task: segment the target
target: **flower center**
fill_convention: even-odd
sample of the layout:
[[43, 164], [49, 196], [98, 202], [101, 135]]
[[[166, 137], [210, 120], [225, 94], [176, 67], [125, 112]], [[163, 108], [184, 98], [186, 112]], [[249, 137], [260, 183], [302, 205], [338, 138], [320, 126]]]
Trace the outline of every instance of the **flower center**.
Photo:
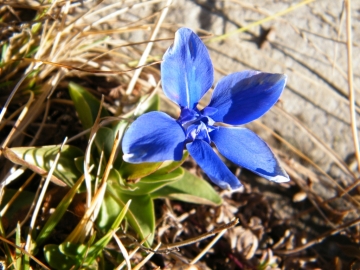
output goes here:
[[216, 109], [210, 108], [208, 107], [201, 111], [197, 109], [190, 109], [182, 106], [180, 116], [177, 121], [184, 128], [186, 135], [186, 143], [194, 141], [195, 139], [199, 139], [204, 141], [210, 144], [211, 140], [209, 134], [212, 130], [219, 129], [214, 125], [215, 121], [208, 116], [216, 112]]

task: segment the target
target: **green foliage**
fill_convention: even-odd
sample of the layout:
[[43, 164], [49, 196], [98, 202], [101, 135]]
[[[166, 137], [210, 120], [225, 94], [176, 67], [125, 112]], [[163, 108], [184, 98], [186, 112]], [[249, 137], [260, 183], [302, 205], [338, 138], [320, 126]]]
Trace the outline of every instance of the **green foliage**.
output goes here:
[[125, 186], [112, 186], [121, 193], [138, 196], [143, 195], [150, 194], [163, 187], [173, 182], [179, 180], [183, 176], [184, 172], [183, 168], [178, 168], [173, 171], [168, 173], [161, 174], [156, 172], [143, 178], [137, 183], [129, 183]]
[[78, 266], [78, 261], [77, 259], [73, 257], [67, 256], [64, 254], [59, 250], [59, 246], [54, 244], [49, 244], [44, 247], [44, 255], [46, 260], [52, 268], [57, 270], [64, 269], [70, 269], [74, 266]]
[[156, 191], [151, 194], [152, 198], [167, 198], [174, 199], [198, 204], [217, 205], [221, 205], [222, 201], [218, 194], [207, 181], [192, 174], [184, 169], [184, 173], [178, 181], [171, 183]]
[[[142, 239], [146, 239], [145, 245], [151, 247], [154, 238], [155, 226], [155, 218], [154, 199], [161, 198], [167, 198], [181, 200], [194, 203], [216, 205], [221, 204], [221, 199], [212, 187], [204, 180], [199, 178], [180, 167], [189, 155], [185, 150], [182, 161], [171, 161], [141, 164], [130, 164], [123, 161], [121, 150], [113, 159], [111, 155], [114, 141], [118, 134], [122, 135], [131, 119], [110, 122], [107, 126], [96, 126], [96, 136], [90, 152], [90, 163], [96, 167], [91, 171], [91, 189], [95, 194], [100, 185], [100, 181], [92, 181], [97, 178], [101, 179], [108, 161], [113, 162], [106, 181], [106, 186], [105, 194], [101, 203], [99, 213], [96, 217], [96, 232], [87, 243], [76, 241], [66, 240], [59, 245], [49, 243], [43, 246], [47, 241], [69, 207], [76, 193], [84, 192], [85, 188], [83, 182], [83, 170], [85, 158], [85, 153], [77, 147], [68, 145], [63, 147], [52, 180], [56, 184], [71, 187], [46, 222], [41, 228], [32, 247], [35, 254], [43, 247], [45, 259], [52, 269], [69, 269], [73, 267], [85, 269], [98, 269], [99, 258], [103, 258], [103, 252], [124, 219], [138, 235]], [[42, 175], [46, 175], [53, 164], [55, 156], [59, 151], [59, 146], [43, 146], [41, 147], [25, 147], [5, 149], [4, 153], [7, 158]], [[93, 128], [101, 103], [92, 95], [82, 87], [73, 83], [69, 83], [69, 92], [80, 119], [85, 129]], [[135, 115], [137, 116], [150, 110], [157, 110], [159, 106], [159, 97], [155, 95], [150, 98], [143, 99], [136, 111]], [[107, 117], [110, 115], [103, 108], [99, 117]], [[6, 195], [12, 191], [6, 190], [4, 202], [8, 201]], [[102, 164], [99, 156], [103, 153]], [[20, 237], [20, 230], [16, 235]], [[22, 263], [18, 259], [17, 264]]]
[[[97, 148], [99, 153], [101, 153], [101, 151], [104, 151], [104, 154], [105, 158], [109, 157], [113, 144], [115, 136], [115, 135], [112, 129], [107, 127], [102, 127], [98, 129], [97, 132], [95, 139], [95, 144]], [[106, 159], [105, 162], [107, 161]]]
[[53, 269], [70, 269], [73, 267], [77, 268], [81, 266], [82, 269], [98, 269], [97, 260], [96, 260], [102, 253], [104, 249], [108, 244], [112, 238], [113, 234], [123, 220], [129, 208], [130, 200], [117, 215], [117, 216], [111, 225], [108, 232], [102, 237], [98, 241], [94, 242], [96, 235], [94, 234], [90, 239], [87, 244], [77, 244], [69, 242], [65, 242], [59, 245], [49, 244], [44, 247], [44, 251], [45, 259]]
[[[43, 146], [41, 147], [17, 147], [9, 149], [8, 148], [4, 150], [4, 155], [14, 163], [24, 166], [44, 176], [49, 170], [52, 165], [56, 155], [59, 152], [60, 146]], [[60, 158], [57, 164], [52, 181], [57, 184], [61, 185], [62, 182], [71, 187], [82, 174], [82, 172], [78, 170], [74, 162], [75, 159], [84, 155], [83, 151], [74, 146], [67, 145], [63, 147]]]
[[[132, 200], [129, 210], [126, 216], [128, 221], [132, 227], [142, 239], [147, 239], [145, 245], [150, 246], [153, 240], [155, 227], [155, 214], [154, 210], [153, 201], [149, 195], [145, 195], [135, 196], [120, 193], [113, 189], [109, 187], [108, 192], [109, 196], [105, 196], [105, 200], [104, 205], [101, 211], [102, 213], [105, 209], [109, 210], [112, 206], [114, 210], [115, 209], [121, 209], [127, 200]], [[99, 224], [97, 225], [104, 231], [108, 231], [108, 226], [111, 222], [118, 215], [116, 211], [107, 211], [106, 216], [107, 220], [103, 219], [104, 220], [98, 219]], [[100, 216], [105, 217], [104, 213]], [[102, 224], [99, 223], [102, 221]]]
[[131, 164], [124, 161], [119, 169], [119, 171], [124, 178], [128, 180], [135, 180], [146, 176], [154, 172], [161, 166], [162, 162], [137, 164]]
[[45, 241], [51, 234], [56, 225], [58, 224], [68, 208], [73, 199], [81, 184], [83, 179], [79, 179], [72, 187], [68, 192], [63, 198], [56, 209], [55, 210], [42, 228], [37, 237], [35, 242], [35, 246], [39, 246], [43, 244]]
[[158, 95], [153, 95], [155, 96], [145, 96], [141, 97], [140, 101], [140, 105], [136, 111], [134, 115], [139, 116], [145, 113], [152, 111], [158, 111], [159, 109], [160, 104], [160, 100]]
[[[19, 211], [23, 211], [24, 210], [24, 206], [31, 205], [34, 199], [34, 195], [32, 192], [26, 191], [22, 191], [21, 196], [17, 197], [12, 203], [8, 209], [5, 214], [5, 217], [10, 219], [16, 215]], [[17, 191], [18, 190], [10, 189], [5, 189], [5, 191], [2, 197], [1, 206], [0, 204], [1, 209], [4, 209], [4, 206], [8, 204], [9, 202], [14, 196]]]
[[[88, 129], [92, 127], [94, 123], [100, 108], [100, 104], [98, 100], [91, 94], [82, 87], [74, 83], [70, 82], [69, 85], [69, 93], [74, 103], [74, 105], [84, 129]], [[102, 109], [101, 113], [101, 117], [109, 116], [106, 110]]]

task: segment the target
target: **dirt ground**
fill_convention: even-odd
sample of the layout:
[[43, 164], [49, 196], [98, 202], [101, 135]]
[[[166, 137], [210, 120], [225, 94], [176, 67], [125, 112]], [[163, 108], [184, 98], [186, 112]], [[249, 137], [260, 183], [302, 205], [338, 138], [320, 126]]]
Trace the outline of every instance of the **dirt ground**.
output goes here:
[[[329, 233], [345, 223], [358, 219], [359, 215], [347, 199], [337, 199], [326, 205], [324, 201], [339, 196], [338, 184], [345, 189], [355, 182], [358, 177], [352, 133], [348, 94], [348, 67], [345, 5], [343, 1], [316, 1], [299, 7], [260, 26], [254, 26], [241, 33], [233, 33], [237, 30], [261, 19], [287, 9], [300, 1], [208, 1], [175, 1], [169, 11], [164, 27], [174, 32], [177, 27], [186, 26], [202, 34], [210, 33], [216, 36], [234, 32], [224, 39], [218, 41], [211, 38], [205, 39], [216, 69], [216, 79], [233, 72], [249, 69], [288, 74], [287, 87], [278, 105], [258, 121], [270, 128], [266, 130], [260, 123], [254, 123], [248, 126], [265, 138], [281, 157], [292, 179], [289, 185], [277, 185], [244, 173], [241, 178], [246, 184], [244, 192], [232, 195], [231, 205], [237, 207], [233, 214], [241, 219], [241, 226], [228, 235], [234, 245], [237, 235], [237, 251], [241, 253], [242, 263], [228, 257], [233, 262], [232, 267], [247, 268], [255, 253], [259, 256], [261, 248], [270, 247], [275, 254], [281, 256], [277, 250], [295, 250], [317, 238], [323, 233]], [[281, 267], [287, 269], [321, 268], [326, 269], [359, 269], [359, 227], [348, 229], [352, 237], [345, 232], [327, 238], [320, 245], [309, 245], [309, 249], [304, 249], [300, 252], [289, 252], [289, 256], [283, 256]], [[352, 1], [352, 32], [353, 44], [352, 61], [354, 76], [354, 88], [359, 105], [360, 85], [360, 73], [356, 67], [360, 65], [360, 1]], [[289, 149], [280, 136], [309, 159], [305, 159]], [[259, 250], [252, 255], [248, 247], [254, 247], [254, 239], [259, 240]], [[351, 168], [352, 174], [340, 167], [344, 162]], [[352, 192], [352, 196], [359, 196], [359, 189]], [[165, 29], [160, 33], [164, 37], [169, 35]], [[359, 122], [359, 107], [357, 106], [357, 121]], [[269, 245], [265, 241], [276, 242]], [[275, 138], [271, 131], [280, 137]], [[210, 261], [209, 267], [213, 268]]]
[[[343, 1], [315, 1], [269, 22], [251, 28], [243, 33], [236, 33], [219, 42], [209, 42], [208, 44], [215, 67], [219, 70], [217, 78], [230, 73], [247, 69], [254, 69], [269, 72], [285, 73], [288, 77], [287, 87], [281, 99], [279, 106], [287, 113], [297, 118], [323, 142], [337, 153], [341, 159], [345, 160], [354, 154], [353, 140], [351, 135], [348, 99], [347, 72], [346, 26]], [[233, 31], [268, 16], [286, 9], [293, 5], [295, 1], [176, 1], [168, 14], [167, 21], [179, 26], [185, 26], [195, 29], [204, 29], [215, 35], [222, 35]], [[309, 138], [308, 134], [297, 127], [292, 120], [283, 115], [279, 110], [274, 110], [260, 120], [308, 156], [325, 170], [330, 172], [334, 176], [340, 175], [331, 157]], [[360, 62], [360, 23], [359, 16], [360, 2], [352, 1], [353, 60], [354, 80], [354, 87], [358, 95], [360, 94], [360, 75], [357, 68]]]
[[[336, 178], [342, 175], [332, 156], [319, 145], [319, 140], [336, 153], [336, 157], [346, 161], [351, 165], [355, 153], [350, 124], [351, 120], [349, 108], [347, 74], [348, 65], [347, 54], [346, 16], [343, 1], [306, 1], [310, 4], [295, 6], [302, 1], [211, 1], [187, 1], [179, 0], [173, 2], [158, 37], [167, 38], [180, 27], [188, 27], [205, 36], [204, 40], [209, 48], [216, 72], [216, 80], [229, 73], [249, 69], [278, 73], [283, 73], [288, 76], [287, 87], [278, 105], [279, 109], [274, 109], [260, 120], [306, 155], [323, 169]], [[359, 1], [352, 1], [352, 33], [353, 43], [352, 62], [354, 77], [354, 89], [358, 96], [360, 92], [360, 75], [357, 68], [360, 60], [360, 37], [358, 33], [360, 28], [359, 13], [360, 5]], [[297, 7], [282, 15], [256, 26], [250, 27], [240, 33], [236, 33], [237, 29], [247, 26], [264, 18], [281, 12], [293, 6]], [[137, 17], [149, 15], [154, 11], [152, 7], [147, 6], [142, 8], [128, 11], [129, 20]], [[126, 37], [136, 42], [144, 39], [144, 32], [134, 32]], [[159, 47], [165, 50], [172, 42], [158, 43], [154, 51]], [[225, 34], [229, 34], [220, 40], [215, 39]], [[309, 131], [298, 126], [304, 125]], [[300, 120], [301, 124], [292, 119]], [[263, 137], [269, 137], [264, 132]], [[205, 35], [214, 35], [213, 38]], [[254, 124], [253, 129], [258, 130]], [[357, 117], [359, 111], [357, 106]]]
[[[261, 136], [272, 148], [291, 178], [289, 183], [278, 184], [269, 182], [228, 162], [228, 166], [242, 181], [244, 188], [236, 192], [220, 191], [224, 201], [222, 206], [216, 207], [161, 200], [156, 200], [157, 227], [156, 240], [165, 243], [184, 240], [201, 235], [235, 218], [239, 218], [239, 224], [226, 232], [198, 263], [192, 266], [187, 264], [202, 251], [211, 240], [205, 240], [168, 254], [156, 254], [144, 269], [223, 269], [360, 269], [360, 220], [359, 216], [360, 198], [359, 175], [351, 123], [348, 69], [349, 65], [347, 41], [347, 16], [344, 1], [338, 0], [293, 1], [285, 0], [230, 0], [220, 1], [212, 0], [196, 1], [173, 0], [156, 38], [168, 39], [155, 43], [150, 55], [159, 60], [172, 41], [175, 31], [181, 27], [189, 27], [200, 35], [209, 49], [214, 64], [216, 81], [225, 75], [233, 72], [251, 69], [274, 73], [285, 73], [288, 77], [286, 88], [279, 102], [263, 117], [247, 126]], [[129, 31], [108, 35], [119, 39], [113, 44], [109, 41], [107, 50], [125, 42], [140, 42], [149, 40], [158, 15], [166, 6], [165, 1], [125, 1], [105, 0], [95, 7], [109, 6], [105, 13], [82, 18], [81, 25], [91, 30], [104, 30], [115, 29], [129, 25]], [[351, 12], [353, 89], [355, 93], [355, 113], [358, 127], [360, 108], [360, 73], [358, 67], [360, 63], [360, 1], [351, 1]], [[107, 95], [105, 99], [113, 108], [122, 102], [121, 96], [112, 96], [109, 90], [97, 86], [98, 92]], [[125, 90], [124, 81], [128, 82], [135, 72], [131, 72], [118, 79], [108, 80], [119, 84], [108, 88]], [[94, 1], [82, 1], [74, 10], [84, 14], [95, 5]], [[203, 174], [190, 157], [184, 164], [192, 173]], [[92, 85], [95, 76], [89, 78], [73, 72], [72, 77]], [[147, 44], [136, 44], [128, 50], [139, 56]], [[56, 132], [56, 138], [49, 138], [48, 144], [59, 143], [68, 134]], [[173, 113], [173, 107], [162, 100], [161, 109]], [[151, 76], [143, 75], [142, 79], [160, 79], [158, 69]], [[113, 23], [99, 23], [108, 14], [115, 14], [109, 18]], [[110, 69], [120, 67], [115, 64], [109, 64]], [[58, 83], [65, 93], [67, 86]], [[67, 114], [76, 118], [74, 111]], [[111, 59], [104, 58], [106, 63], [111, 63]], [[70, 9], [69, 16], [75, 16]]]

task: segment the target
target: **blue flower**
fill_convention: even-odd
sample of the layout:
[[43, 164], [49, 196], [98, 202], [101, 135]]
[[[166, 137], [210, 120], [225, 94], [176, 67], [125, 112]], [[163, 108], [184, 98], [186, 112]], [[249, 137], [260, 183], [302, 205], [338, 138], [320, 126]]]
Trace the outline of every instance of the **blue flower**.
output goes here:
[[163, 91], [168, 98], [180, 106], [181, 112], [179, 118], [175, 120], [163, 112], [151, 112], [143, 115], [134, 121], [125, 134], [122, 142], [123, 156], [124, 161], [132, 163], [155, 162], [170, 160], [181, 160], [184, 147], [208, 176], [212, 182], [224, 189], [236, 189], [241, 187], [241, 183], [212, 149], [211, 144], [215, 145], [220, 154], [234, 163], [251, 171], [271, 181], [278, 182], [290, 181], [287, 173], [280, 167], [279, 163], [266, 143], [250, 130], [240, 127], [226, 127], [215, 123], [224, 123], [230, 125], [242, 125], [250, 122], [260, 117], [270, 109], [278, 100], [285, 86], [286, 76], [282, 74], [273, 74], [256, 71], [246, 71], [234, 73], [223, 78], [219, 81], [214, 90], [209, 105], [200, 111], [197, 106], [198, 102], [211, 87], [214, 79], [213, 68], [207, 48], [196, 34], [187, 28], [181, 28], [176, 33], [174, 43], [166, 52], [161, 65], [161, 71]]

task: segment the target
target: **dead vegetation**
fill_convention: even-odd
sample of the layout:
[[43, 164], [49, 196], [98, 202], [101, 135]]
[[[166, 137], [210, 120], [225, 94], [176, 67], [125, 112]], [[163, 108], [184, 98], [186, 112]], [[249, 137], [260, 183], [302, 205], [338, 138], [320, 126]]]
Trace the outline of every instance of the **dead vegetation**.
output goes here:
[[[156, 242], [164, 245], [150, 260], [146, 253], [154, 255], [155, 245], [150, 250], [138, 245], [132, 237], [122, 235], [124, 245], [134, 269], [138, 269], [145, 263], [144, 269], [190, 269], [189, 262], [197, 269], [228, 269], [360, 269], [360, 220], [359, 216], [360, 196], [358, 164], [358, 138], [354, 136], [353, 161], [345, 160], [297, 117], [287, 112], [281, 102], [272, 111], [285, 121], [293, 125], [341, 171], [336, 176], [312, 159], [307, 152], [260, 121], [249, 126], [265, 135], [282, 162], [292, 181], [288, 184], [273, 184], [244, 171], [240, 177], [245, 186], [243, 191], [230, 194], [220, 190], [224, 201], [220, 207], [214, 207], [159, 200], [156, 206], [157, 221]], [[67, 1], [4, 1], [0, 8], [0, 44], [2, 49], [0, 68], [0, 103], [2, 108], [0, 118], [1, 151], [7, 147], [60, 144], [67, 135], [69, 142], [85, 149], [87, 142], [67, 90], [70, 80], [81, 84], [100, 100], [104, 96], [104, 107], [115, 116], [121, 117], [133, 109], [142, 96], [157, 91], [160, 78], [159, 65], [163, 53], [170, 43], [177, 26], [166, 23], [168, 8], [172, 1], [96, 1]], [[35, 176], [21, 166], [14, 164], [1, 155], [1, 186], [36, 191], [42, 175]], [[20, 222], [25, 232], [33, 209], [27, 201], [22, 211], [17, 213], [11, 221], [2, 216], [1, 237], [3, 244], [1, 257], [6, 257], [6, 248], [15, 257], [32, 252], [24, 247], [26, 236], [20, 242], [22, 249], [12, 247], [16, 240], [11, 232], [16, 226], [15, 219]], [[348, 31], [347, 41], [349, 98], [345, 100], [351, 112], [350, 123], [356, 135], [356, 119], [359, 109], [355, 101], [351, 57], [351, 42], [350, 0], [347, 0], [343, 14]], [[36, 221], [41, 224], [41, 218], [46, 219], [46, 211], [61, 200], [58, 186], [50, 185], [46, 194], [48, 199], [41, 204], [44, 214]], [[63, 236], [58, 235], [54, 238], [64, 239], [78, 219], [65, 221], [60, 230]], [[84, 213], [81, 197], [73, 205], [71, 209], [78, 218]], [[269, 20], [282, 20], [280, 16], [293, 11], [289, 9], [284, 13], [271, 15], [256, 11]], [[202, 174], [190, 158], [184, 165], [197, 174]], [[241, 28], [237, 32], [244, 32], [263, 22], [259, 20]], [[175, 242], [188, 243], [189, 238], [195, 240], [179, 249], [169, 245]], [[219, 236], [212, 244], [207, 232], [212, 231]], [[125, 254], [114, 241], [109, 249]], [[215, 69], [222, 74], [222, 67], [215, 62]], [[163, 109], [173, 112], [171, 105], [165, 104]], [[216, 50], [217, 43], [209, 43], [209, 48]], [[240, 169], [228, 164], [239, 176]], [[109, 252], [107, 256], [111, 262], [114, 253]], [[259, 36], [264, 40], [271, 43], [273, 39]], [[236, 218], [240, 224], [230, 223]], [[44, 262], [39, 256], [38, 261], [33, 264]], [[209, 39], [207, 32], [203, 31], [204, 36]]]

